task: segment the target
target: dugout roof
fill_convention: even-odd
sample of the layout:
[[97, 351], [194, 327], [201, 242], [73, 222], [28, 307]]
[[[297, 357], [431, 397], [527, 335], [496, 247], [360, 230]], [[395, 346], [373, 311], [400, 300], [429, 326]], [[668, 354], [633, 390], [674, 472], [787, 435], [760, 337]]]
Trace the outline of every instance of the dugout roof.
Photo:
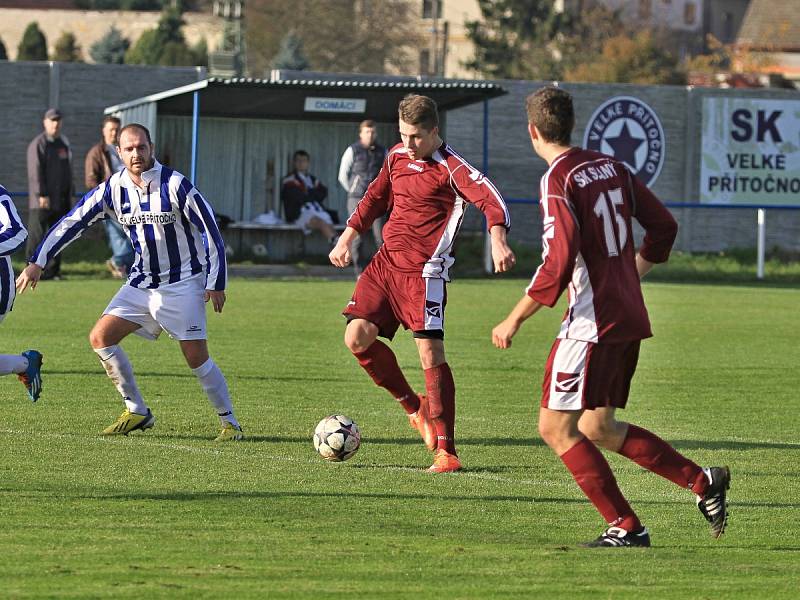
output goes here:
[[[369, 118], [382, 122], [394, 122], [397, 118], [397, 104], [408, 93], [420, 93], [431, 97], [438, 103], [439, 111], [443, 112], [507, 94], [500, 85], [483, 81], [430, 81], [380, 77], [373, 79], [304, 79], [272, 80], [252, 78], [211, 78], [106, 108], [106, 114], [123, 112], [147, 104], [157, 104], [157, 115], [193, 116], [195, 92], [198, 92], [199, 114], [206, 117], [249, 118], [330, 121], [358, 121]], [[335, 103], [322, 104], [323, 110], [315, 110], [307, 101], [313, 98], [356, 100], [364, 103], [344, 105], [338, 111]]]

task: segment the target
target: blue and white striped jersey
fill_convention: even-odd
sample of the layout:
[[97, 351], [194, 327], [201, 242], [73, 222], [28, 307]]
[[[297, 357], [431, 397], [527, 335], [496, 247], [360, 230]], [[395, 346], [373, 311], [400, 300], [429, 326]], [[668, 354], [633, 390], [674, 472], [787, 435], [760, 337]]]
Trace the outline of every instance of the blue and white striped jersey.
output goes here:
[[126, 169], [113, 175], [105, 182], [86, 194], [70, 212], [50, 229], [30, 260], [41, 267], [98, 220], [108, 218], [117, 219], [130, 239], [137, 256], [126, 283], [134, 287], [154, 289], [164, 285], [177, 282], [202, 272], [206, 273], [206, 290], [224, 290], [226, 286], [226, 270], [225, 247], [211, 206], [185, 176], [155, 161], [155, 166], [141, 175], [144, 188], [137, 187], [131, 180]]
[[24, 243], [27, 237], [27, 231], [20, 218], [8, 191], [0, 184], [0, 315], [5, 314], [11, 310], [15, 294], [15, 279], [11, 263], [10, 255]]

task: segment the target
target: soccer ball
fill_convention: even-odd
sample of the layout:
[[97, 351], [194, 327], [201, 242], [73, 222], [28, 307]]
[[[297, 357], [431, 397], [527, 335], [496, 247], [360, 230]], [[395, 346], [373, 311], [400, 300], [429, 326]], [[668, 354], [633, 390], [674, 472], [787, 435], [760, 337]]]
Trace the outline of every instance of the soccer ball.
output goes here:
[[359, 448], [361, 435], [357, 424], [345, 415], [331, 415], [321, 420], [316, 427], [313, 438], [314, 448], [324, 460], [339, 462], [347, 460], [353, 456]]

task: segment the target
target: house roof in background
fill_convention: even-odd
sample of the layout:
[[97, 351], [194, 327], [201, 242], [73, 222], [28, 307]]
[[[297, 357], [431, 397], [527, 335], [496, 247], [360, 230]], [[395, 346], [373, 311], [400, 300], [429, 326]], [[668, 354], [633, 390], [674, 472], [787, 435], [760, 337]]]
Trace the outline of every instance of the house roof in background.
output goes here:
[[752, 0], [745, 14], [737, 40], [737, 44], [745, 45], [753, 49], [789, 52], [800, 52], [800, 7], [797, 0]]

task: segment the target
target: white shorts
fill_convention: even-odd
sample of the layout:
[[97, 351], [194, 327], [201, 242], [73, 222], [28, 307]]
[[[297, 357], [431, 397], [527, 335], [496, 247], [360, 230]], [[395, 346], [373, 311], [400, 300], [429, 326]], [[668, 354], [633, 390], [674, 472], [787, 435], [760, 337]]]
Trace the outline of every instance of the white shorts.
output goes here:
[[154, 289], [138, 289], [126, 284], [115, 295], [103, 313], [112, 315], [140, 325], [142, 327], [134, 332], [150, 340], [156, 340], [163, 329], [170, 337], [179, 340], [201, 340], [207, 338], [205, 298], [205, 274], [199, 274], [184, 280]]
[[301, 227], [306, 235], [310, 234], [312, 230], [308, 226], [308, 222], [315, 217], [331, 225], [334, 225], [332, 219], [329, 213], [316, 202], [307, 202], [302, 206], [300, 215], [295, 222], [295, 224]]

